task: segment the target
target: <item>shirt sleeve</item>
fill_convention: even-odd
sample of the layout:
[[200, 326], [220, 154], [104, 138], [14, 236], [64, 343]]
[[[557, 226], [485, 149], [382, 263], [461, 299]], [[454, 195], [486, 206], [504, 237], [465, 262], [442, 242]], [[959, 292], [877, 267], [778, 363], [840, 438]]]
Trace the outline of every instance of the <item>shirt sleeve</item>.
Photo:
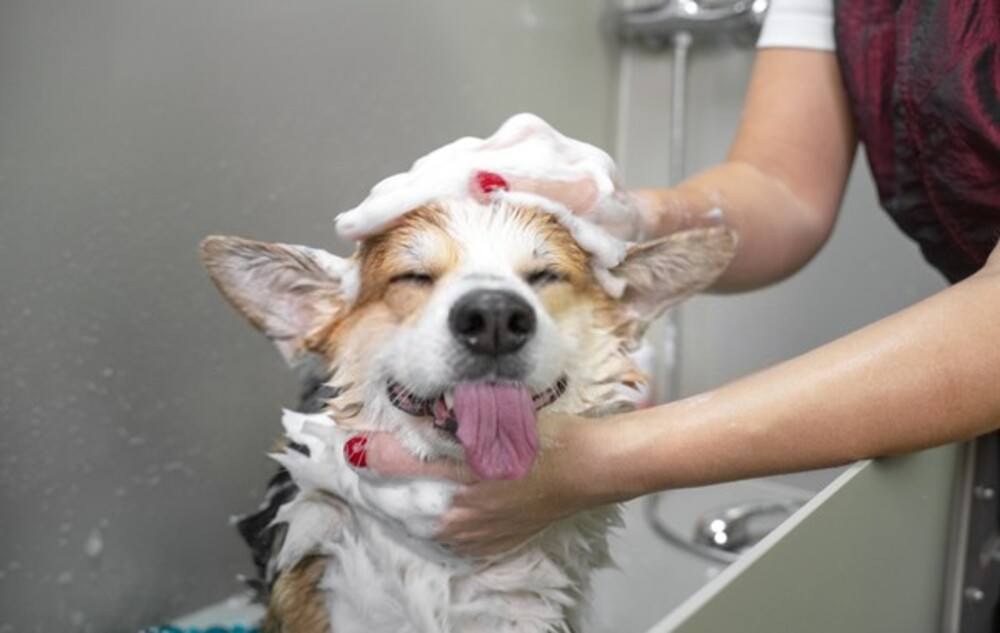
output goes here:
[[757, 44], [757, 48], [802, 48], [829, 51], [835, 51], [833, 4], [833, 0], [771, 0], [770, 7], [766, 16]]

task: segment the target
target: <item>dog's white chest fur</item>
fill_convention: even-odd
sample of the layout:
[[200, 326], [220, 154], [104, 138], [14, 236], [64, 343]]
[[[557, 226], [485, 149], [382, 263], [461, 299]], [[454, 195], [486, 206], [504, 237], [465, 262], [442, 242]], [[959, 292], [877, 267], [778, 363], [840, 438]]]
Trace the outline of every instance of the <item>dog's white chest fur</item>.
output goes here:
[[284, 422], [290, 439], [309, 447], [309, 455], [287, 453], [275, 457], [287, 468], [304, 493], [283, 509], [276, 520], [289, 524], [277, 565], [286, 569], [310, 552], [330, 557], [319, 587], [326, 591], [331, 627], [336, 633], [418, 633], [515, 631], [519, 633], [568, 632], [578, 620], [587, 594], [590, 570], [608, 563], [606, 530], [618, 521], [617, 508], [585, 513], [556, 524], [529, 544], [508, 555], [491, 561], [473, 562], [450, 555], [429, 539], [439, 518], [449, 504], [455, 485], [440, 481], [389, 481], [360, 476], [337, 458], [348, 435], [325, 417], [286, 412]]
[[[587, 588], [580, 585], [597, 562], [583, 557], [573, 562], [557, 559], [540, 544], [535, 544], [506, 559], [476, 568], [463, 561], [436, 559], [425, 556], [386, 531], [386, 525], [357, 512], [352, 525], [346, 526], [340, 539], [329, 546], [333, 554], [323, 580], [323, 588], [328, 590], [332, 630], [338, 633], [382, 632], [433, 633], [454, 631], [471, 633], [508, 631], [522, 633], [568, 631]], [[563, 534], [548, 536], [548, 540], [564, 542], [550, 544], [570, 551], [584, 549], [593, 551], [595, 543], [584, 545], [582, 532], [572, 524], [553, 528]], [[602, 551], [604, 536], [598, 538]]]

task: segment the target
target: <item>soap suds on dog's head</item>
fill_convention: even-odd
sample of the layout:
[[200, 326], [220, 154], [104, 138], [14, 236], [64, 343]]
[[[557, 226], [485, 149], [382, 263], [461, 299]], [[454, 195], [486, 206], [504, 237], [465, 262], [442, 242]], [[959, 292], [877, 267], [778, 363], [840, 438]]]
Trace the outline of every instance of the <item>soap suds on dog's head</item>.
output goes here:
[[[335, 221], [340, 236], [356, 240], [380, 231], [403, 214], [432, 202], [451, 199], [472, 198], [534, 206], [554, 214], [570, 231], [580, 246], [591, 254], [595, 275], [609, 295], [620, 296], [624, 284], [609, 272], [624, 259], [628, 243], [612, 235], [591, 220], [595, 218], [617, 218], [638, 213], [631, 198], [618, 184], [616, 164], [607, 153], [593, 145], [564, 136], [542, 119], [532, 114], [519, 114], [509, 118], [489, 139], [466, 137], [439, 148], [416, 161], [409, 171], [386, 178], [373, 187], [369, 196], [358, 206], [339, 215]], [[590, 183], [597, 194], [589, 208], [571, 210], [560, 202], [531, 192], [507, 190], [505, 178], [528, 178], [540, 181], [578, 182]]]

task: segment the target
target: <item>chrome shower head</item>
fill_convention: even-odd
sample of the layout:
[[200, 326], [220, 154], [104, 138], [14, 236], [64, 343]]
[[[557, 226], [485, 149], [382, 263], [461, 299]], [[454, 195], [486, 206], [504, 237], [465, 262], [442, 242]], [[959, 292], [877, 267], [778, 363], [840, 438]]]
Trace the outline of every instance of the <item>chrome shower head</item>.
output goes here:
[[624, 38], [655, 44], [661, 44], [671, 40], [679, 33], [687, 33], [694, 36], [723, 34], [756, 37], [769, 5], [769, 0], [663, 0], [659, 2], [637, 6], [619, 6], [619, 31]]

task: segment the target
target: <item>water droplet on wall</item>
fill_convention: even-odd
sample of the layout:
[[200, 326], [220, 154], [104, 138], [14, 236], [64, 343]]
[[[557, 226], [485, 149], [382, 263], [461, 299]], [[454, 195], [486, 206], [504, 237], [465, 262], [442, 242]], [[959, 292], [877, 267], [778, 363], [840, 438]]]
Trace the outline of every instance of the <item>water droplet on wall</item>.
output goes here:
[[101, 555], [104, 546], [103, 537], [100, 531], [95, 528], [90, 533], [84, 544], [84, 552], [91, 558], [97, 559]]

